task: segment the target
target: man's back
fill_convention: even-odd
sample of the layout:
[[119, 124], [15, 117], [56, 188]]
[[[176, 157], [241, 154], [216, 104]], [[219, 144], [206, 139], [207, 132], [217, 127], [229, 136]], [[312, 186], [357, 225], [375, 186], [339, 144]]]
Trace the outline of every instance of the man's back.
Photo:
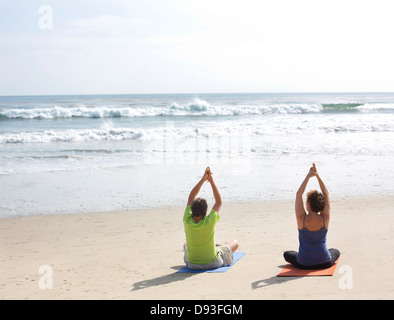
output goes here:
[[186, 237], [187, 251], [187, 259], [194, 264], [208, 264], [218, 258], [218, 252], [215, 245], [215, 227], [216, 223], [219, 219], [219, 216], [217, 212], [213, 210], [210, 213], [197, 223], [194, 220], [192, 216], [191, 206], [189, 204], [185, 210], [183, 220]]

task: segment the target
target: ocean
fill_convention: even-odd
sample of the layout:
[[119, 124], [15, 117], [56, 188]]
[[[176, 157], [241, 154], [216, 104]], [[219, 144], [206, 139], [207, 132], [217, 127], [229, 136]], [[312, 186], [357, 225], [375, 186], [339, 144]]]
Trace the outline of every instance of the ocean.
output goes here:
[[[313, 161], [333, 197], [394, 194], [394, 93], [220, 93], [214, 94], [150, 94], [27, 96], [0, 96], [0, 217], [64, 213], [94, 212], [178, 205], [184, 205], [191, 189], [202, 175], [206, 166], [210, 166], [224, 201], [257, 201], [294, 199], [295, 193]], [[213, 198], [209, 186], [204, 186], [200, 193], [212, 202]], [[317, 188], [317, 184], [312, 180], [310, 188]]]

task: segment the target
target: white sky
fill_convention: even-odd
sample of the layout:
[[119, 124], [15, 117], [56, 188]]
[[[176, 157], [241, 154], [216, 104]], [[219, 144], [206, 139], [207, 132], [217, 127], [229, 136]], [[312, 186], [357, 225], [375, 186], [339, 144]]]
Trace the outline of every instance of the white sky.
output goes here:
[[[45, 0], [0, 0], [0, 95], [41, 94], [171, 93], [218, 92], [287, 92], [358, 91], [394, 91], [394, 24], [392, 0], [332, 0], [328, 1], [312, 0], [121, 0]], [[41, 5], [49, 5], [52, 10], [52, 29], [40, 29], [45, 14], [39, 12]]]

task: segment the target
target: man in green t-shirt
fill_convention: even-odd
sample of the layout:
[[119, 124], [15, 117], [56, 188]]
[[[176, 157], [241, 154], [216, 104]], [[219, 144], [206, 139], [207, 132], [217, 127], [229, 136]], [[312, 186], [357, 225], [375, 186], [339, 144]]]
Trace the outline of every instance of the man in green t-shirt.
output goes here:
[[[222, 203], [221, 195], [213, 179], [212, 173], [209, 167], [205, 171], [203, 177], [191, 191], [188, 198], [187, 206], [184, 213], [183, 220], [186, 237], [186, 242], [184, 246], [184, 260], [189, 269], [211, 269], [229, 265], [233, 262], [233, 252], [237, 250], [238, 246], [238, 242], [234, 240], [223, 246], [215, 246], [215, 225], [219, 218], [219, 213]], [[206, 200], [202, 198], [196, 198], [205, 180], [209, 182], [212, 188], [213, 194], [215, 199], [215, 203], [207, 216], [207, 206]]]

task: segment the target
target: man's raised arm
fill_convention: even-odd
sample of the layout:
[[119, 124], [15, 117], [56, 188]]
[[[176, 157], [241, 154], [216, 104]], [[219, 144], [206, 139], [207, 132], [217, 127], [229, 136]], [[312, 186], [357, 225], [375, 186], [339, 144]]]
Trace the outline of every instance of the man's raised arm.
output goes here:
[[207, 167], [202, 178], [201, 179], [194, 187], [191, 191], [189, 195], [187, 205], [191, 205], [192, 201], [196, 198], [204, 182], [208, 180], [208, 177], [209, 167]]
[[208, 177], [207, 179], [211, 185], [213, 193], [215, 199], [215, 203], [212, 208], [212, 210], [217, 211], [215, 212], [219, 213], [222, 203], [222, 199], [219, 191], [213, 179], [213, 175], [209, 168], [206, 169], [210, 170], [208, 172]]

